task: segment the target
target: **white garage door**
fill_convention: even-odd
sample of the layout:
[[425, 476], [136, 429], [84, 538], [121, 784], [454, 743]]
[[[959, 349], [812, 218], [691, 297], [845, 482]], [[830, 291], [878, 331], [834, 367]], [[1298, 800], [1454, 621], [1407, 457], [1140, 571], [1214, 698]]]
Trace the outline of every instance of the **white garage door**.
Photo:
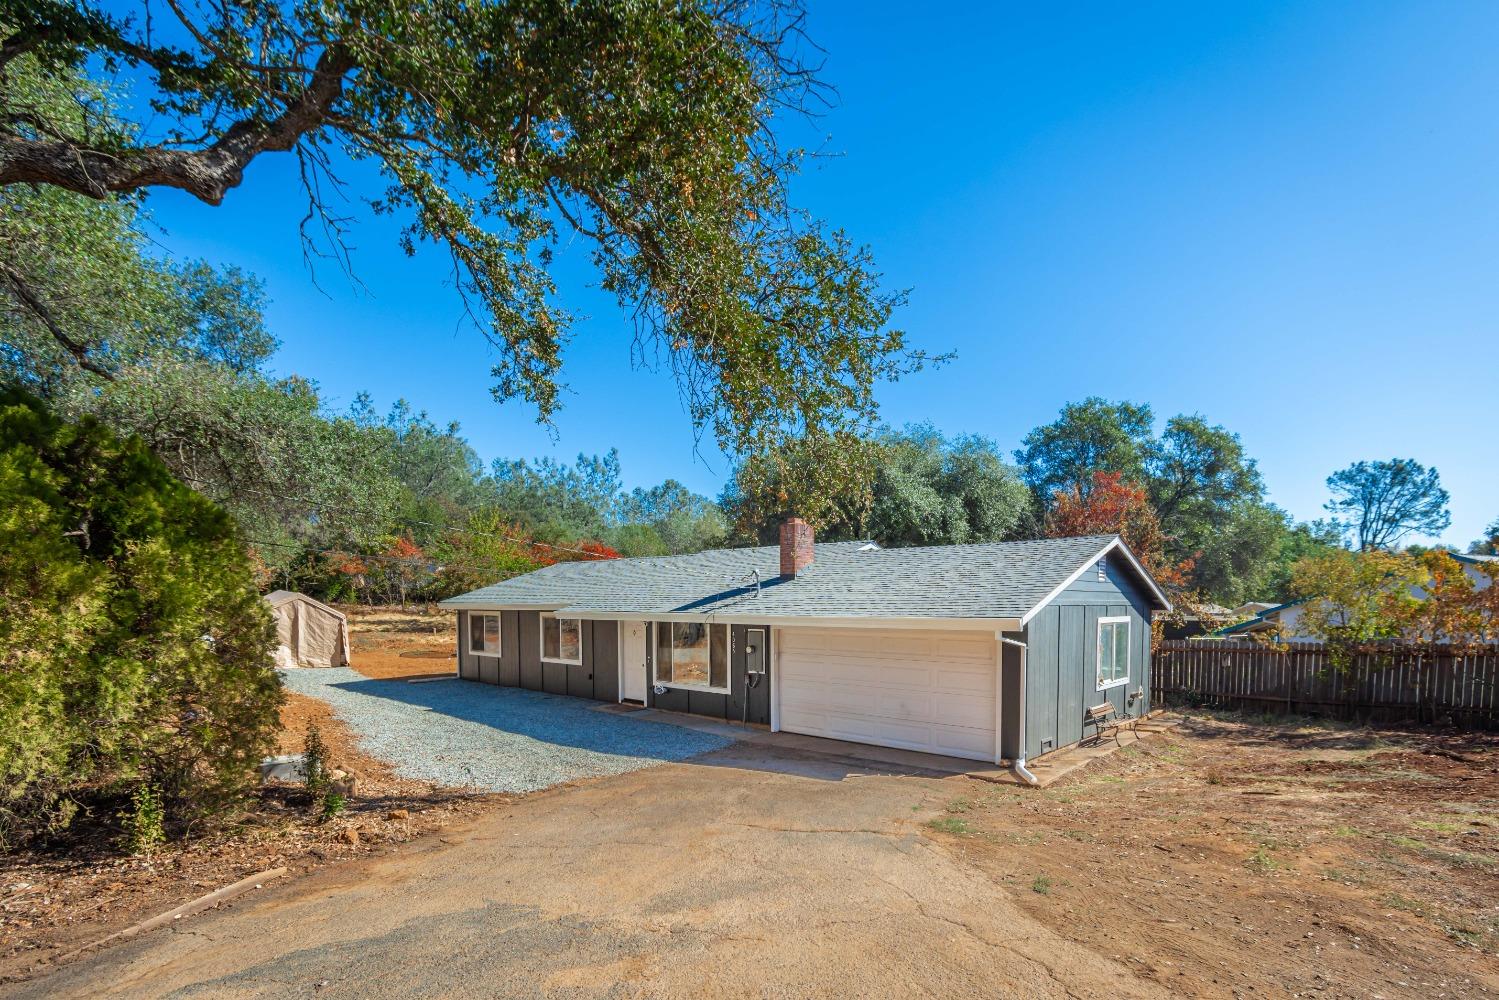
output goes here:
[[779, 654], [780, 725], [783, 731], [990, 761], [995, 755], [995, 639], [982, 633], [789, 628], [780, 632]]

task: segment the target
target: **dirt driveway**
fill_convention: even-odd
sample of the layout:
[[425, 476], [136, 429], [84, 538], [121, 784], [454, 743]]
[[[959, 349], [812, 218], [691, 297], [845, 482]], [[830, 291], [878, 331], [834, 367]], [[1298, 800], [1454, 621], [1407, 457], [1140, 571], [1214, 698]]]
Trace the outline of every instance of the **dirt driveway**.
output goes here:
[[1163, 996], [1164, 990], [1134, 977], [1125, 965], [1065, 939], [1022, 913], [1010, 893], [933, 841], [926, 826], [968, 781], [884, 774], [740, 745], [703, 758], [546, 792], [391, 855], [326, 871], [103, 954], [11, 991], [12, 996], [421, 997], [459, 996], [662, 997]]
[[455, 997], [1031, 997], [1475, 998], [1499, 996], [1499, 735], [1434, 731], [1386, 732], [1201, 715], [1098, 761], [1043, 790], [877, 770], [745, 743], [693, 760], [507, 800], [426, 840], [311, 874], [29, 983], [0, 988], [0, 996]]

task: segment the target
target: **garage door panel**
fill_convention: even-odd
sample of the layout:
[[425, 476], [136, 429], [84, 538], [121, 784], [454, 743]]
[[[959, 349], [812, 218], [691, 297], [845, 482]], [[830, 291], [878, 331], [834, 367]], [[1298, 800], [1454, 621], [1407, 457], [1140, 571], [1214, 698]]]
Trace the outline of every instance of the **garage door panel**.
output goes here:
[[944, 701], [937, 703], [929, 717], [931, 722], [980, 729], [991, 735], [994, 727], [995, 705], [991, 697], [980, 700], [967, 700], [959, 702]]
[[994, 756], [995, 647], [992, 639], [982, 636], [884, 631], [816, 630], [786, 630], [781, 637], [779, 675], [781, 729], [831, 738], [988, 760]]
[[994, 754], [993, 729], [983, 730], [950, 726], [936, 726], [933, 733], [934, 745], [939, 748], [936, 752], [949, 754], [954, 756], [971, 757], [983, 760], [991, 760]]
[[963, 670], [945, 669], [936, 669], [932, 671], [933, 676], [932, 687], [940, 691], [960, 695], [970, 694], [985, 697], [992, 697], [994, 687], [993, 682], [994, 664], [992, 659], [977, 669], [969, 666]]

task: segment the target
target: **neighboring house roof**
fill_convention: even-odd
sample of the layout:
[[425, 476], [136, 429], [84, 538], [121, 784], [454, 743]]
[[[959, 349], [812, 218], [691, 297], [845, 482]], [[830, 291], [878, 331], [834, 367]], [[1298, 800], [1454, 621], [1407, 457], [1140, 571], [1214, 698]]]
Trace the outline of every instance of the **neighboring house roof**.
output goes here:
[[1287, 609], [1302, 605], [1304, 601], [1291, 601], [1276, 605], [1268, 605], [1254, 617], [1248, 620], [1216, 630], [1213, 635], [1224, 635], [1260, 631], [1274, 626], [1276, 622], [1270, 617]]
[[[1217, 630], [1214, 635], [1242, 634], [1270, 629], [1280, 624], [1276, 619], [1280, 612], [1306, 604], [1303, 599], [1272, 606], [1266, 606], [1255, 617], [1243, 622]], [[1499, 556], [1478, 554], [1452, 552], [1448, 554], [1458, 562], [1473, 565], [1499, 565]], [[1419, 598], [1424, 599], [1425, 591], [1417, 588], [1413, 593]]]
[[1162, 608], [1170, 602], [1116, 535], [997, 543], [884, 549], [866, 542], [817, 543], [814, 562], [792, 578], [780, 577], [778, 546], [712, 550], [685, 555], [560, 563], [441, 602], [444, 608], [531, 607], [562, 610], [584, 617], [632, 616], [699, 617], [716, 614], [760, 618], [949, 619], [1026, 619], [1106, 554], [1118, 550], [1148, 596]]

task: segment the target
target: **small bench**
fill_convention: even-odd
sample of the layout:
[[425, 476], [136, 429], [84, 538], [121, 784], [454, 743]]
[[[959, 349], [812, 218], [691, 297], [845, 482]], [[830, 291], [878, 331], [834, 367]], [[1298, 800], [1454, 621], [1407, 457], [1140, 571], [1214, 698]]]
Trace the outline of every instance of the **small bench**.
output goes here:
[[[1090, 725], [1095, 729], [1091, 741], [1094, 746], [1100, 744], [1111, 734], [1117, 745], [1121, 746], [1120, 733], [1124, 720], [1119, 716], [1115, 705], [1110, 701], [1089, 708], [1084, 712], [1083, 724], [1084, 734]], [[1083, 743], [1091, 742], [1086, 736]]]

